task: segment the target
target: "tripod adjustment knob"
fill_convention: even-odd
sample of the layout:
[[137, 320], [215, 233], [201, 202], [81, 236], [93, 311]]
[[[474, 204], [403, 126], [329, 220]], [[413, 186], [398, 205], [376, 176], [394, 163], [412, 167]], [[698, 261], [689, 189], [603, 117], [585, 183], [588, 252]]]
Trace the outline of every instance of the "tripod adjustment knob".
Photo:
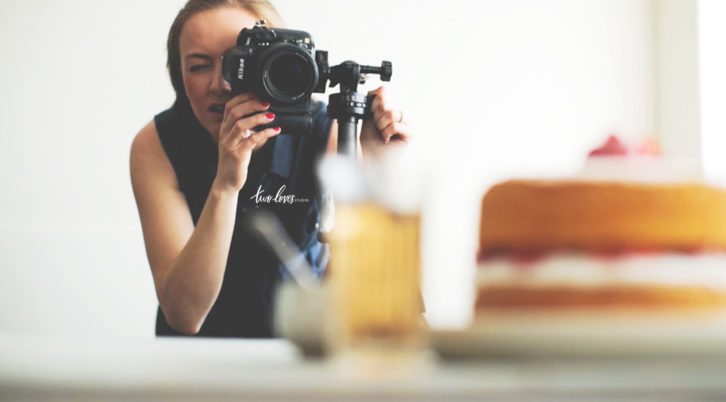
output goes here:
[[390, 81], [392, 74], [392, 63], [389, 61], [383, 61], [381, 66], [381, 70], [380, 77], [381, 81]]

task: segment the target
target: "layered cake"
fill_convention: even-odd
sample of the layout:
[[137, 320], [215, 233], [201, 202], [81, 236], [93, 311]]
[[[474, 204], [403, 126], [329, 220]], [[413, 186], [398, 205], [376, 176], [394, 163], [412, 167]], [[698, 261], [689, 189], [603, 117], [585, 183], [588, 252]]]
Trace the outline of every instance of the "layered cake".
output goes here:
[[596, 165], [606, 176], [587, 168], [579, 178], [568, 180], [513, 180], [494, 185], [482, 199], [478, 259], [476, 312], [593, 310], [607, 311], [721, 309], [726, 306], [726, 191], [693, 178], [686, 179], [670, 173], [651, 149], [633, 151], [611, 137], [605, 144], [590, 154], [591, 167]]

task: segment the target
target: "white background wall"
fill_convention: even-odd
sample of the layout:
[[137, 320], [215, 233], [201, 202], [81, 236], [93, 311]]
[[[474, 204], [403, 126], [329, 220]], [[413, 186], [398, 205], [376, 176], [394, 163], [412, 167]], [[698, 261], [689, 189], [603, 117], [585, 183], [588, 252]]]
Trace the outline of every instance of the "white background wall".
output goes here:
[[[653, 3], [649, 0], [412, 1], [370, 0], [365, 2], [277, 0], [276, 4], [289, 26], [311, 31], [319, 48], [329, 50], [332, 63], [352, 59], [369, 65], [389, 58], [395, 67], [390, 89], [418, 127], [422, 146], [433, 172], [426, 202], [424, 244], [425, 294], [430, 322], [436, 326], [461, 325], [468, 318], [478, 217], [478, 204], [483, 190], [495, 180], [515, 175], [548, 176], [571, 174], [578, 167], [587, 151], [613, 129], [628, 139], [652, 133], [655, 129]], [[173, 100], [165, 68], [165, 40], [168, 29], [183, 1], [37, 1], [5, 0], [0, 18], [0, 101], [0, 189], [0, 330], [106, 336], [152, 337], [156, 303], [128, 174], [128, 153], [134, 133]]]
[[698, 30], [697, 34], [699, 39], [699, 73], [700, 117], [702, 136], [701, 151], [705, 173], [710, 180], [726, 183], [726, 163], [723, 152], [726, 148], [726, 84], [726, 52], [724, 51], [723, 40], [726, 36], [726, 26], [723, 22], [723, 18], [726, 14], [726, 2], [719, 0], [698, 0]]
[[[701, 130], [700, 108], [699, 65], [698, 10], [699, 1], [689, 0], [659, 0], [654, 3], [654, 21], [656, 37], [655, 47], [656, 117], [656, 131], [660, 137], [664, 152], [693, 160], [701, 160], [701, 143], [699, 134]], [[721, 18], [723, 13], [714, 13], [713, 18]]]

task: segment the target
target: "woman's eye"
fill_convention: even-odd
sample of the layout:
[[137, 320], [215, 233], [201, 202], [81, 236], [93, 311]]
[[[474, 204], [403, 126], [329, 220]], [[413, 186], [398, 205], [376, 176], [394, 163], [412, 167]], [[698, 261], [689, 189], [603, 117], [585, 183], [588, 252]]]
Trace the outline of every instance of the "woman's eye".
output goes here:
[[209, 65], [194, 65], [189, 67], [189, 71], [191, 72], [195, 72], [203, 70], [209, 67]]

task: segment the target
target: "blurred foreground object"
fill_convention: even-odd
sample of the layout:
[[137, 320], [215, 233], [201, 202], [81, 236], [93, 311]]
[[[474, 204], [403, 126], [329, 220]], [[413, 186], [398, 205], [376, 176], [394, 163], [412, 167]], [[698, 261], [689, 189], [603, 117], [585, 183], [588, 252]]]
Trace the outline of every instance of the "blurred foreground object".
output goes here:
[[336, 208], [336, 225], [330, 236], [332, 254], [330, 275], [334, 290], [336, 329], [340, 337], [337, 341], [342, 347], [379, 346], [405, 347], [412, 342], [418, 342], [421, 307], [419, 295], [420, 271], [420, 216], [416, 214], [401, 214], [392, 212], [377, 204], [364, 203], [340, 205]]
[[[513, 340], [514, 349], [527, 350], [528, 343], [546, 340], [546, 347], [564, 353], [570, 350], [593, 353], [642, 352], [674, 353], [692, 351], [687, 345], [695, 341], [702, 346], [726, 345], [726, 190], [705, 183], [691, 170], [675, 165], [657, 155], [655, 143], [634, 151], [612, 136], [604, 145], [592, 152], [580, 175], [563, 180], [512, 180], [493, 186], [482, 199], [474, 324], [482, 336]], [[585, 345], [584, 351], [574, 345]], [[507, 348], [499, 344], [499, 352]]]
[[329, 158], [321, 165], [321, 175], [326, 187], [333, 192], [335, 200], [335, 226], [327, 236], [331, 247], [331, 260], [328, 274], [331, 287], [331, 300], [329, 338], [331, 350], [336, 358], [346, 359], [351, 358], [357, 361], [386, 361], [395, 365], [403, 361], [415, 361], [425, 348], [420, 287], [421, 274], [420, 243], [420, 171], [401, 154], [389, 153], [374, 160], [368, 159], [364, 166], [342, 158]]
[[[481, 210], [477, 309], [519, 308], [530, 309], [562, 308], [673, 309], [726, 306], [726, 191], [696, 180], [689, 180], [674, 173], [672, 182], [650, 182], [646, 176], [662, 169], [660, 160], [649, 151], [645, 154], [655, 164], [638, 166], [640, 175], [632, 176], [620, 170], [621, 180], [611, 178], [600, 180], [576, 177], [564, 180], [514, 180], [494, 185], [483, 198]], [[612, 158], [611, 163], [626, 163], [632, 153], [612, 135], [604, 145], [590, 153], [590, 159]]]

